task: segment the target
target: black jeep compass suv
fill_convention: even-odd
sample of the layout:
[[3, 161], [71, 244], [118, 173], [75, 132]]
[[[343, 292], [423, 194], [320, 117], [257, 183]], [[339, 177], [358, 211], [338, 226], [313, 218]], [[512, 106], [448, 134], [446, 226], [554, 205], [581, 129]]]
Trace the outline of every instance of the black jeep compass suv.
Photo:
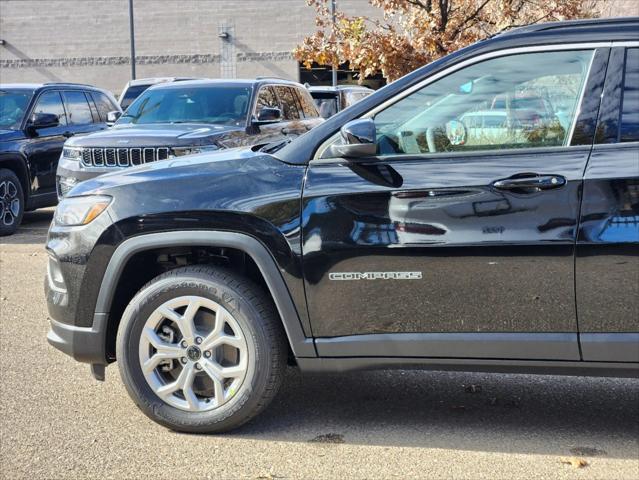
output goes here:
[[150, 418], [173, 429], [192, 432], [215, 432], [234, 428], [262, 411], [278, 390], [287, 361], [304, 371], [340, 371], [368, 368], [415, 368], [627, 376], [639, 376], [639, 42], [636, 37], [639, 18], [542, 24], [513, 30], [464, 49], [428, 65], [383, 88], [290, 143], [207, 154], [142, 166], [80, 184], [58, 206], [48, 240], [49, 264], [45, 290], [51, 319], [49, 343], [91, 366], [95, 377], [103, 378], [105, 365], [116, 361], [131, 398]]

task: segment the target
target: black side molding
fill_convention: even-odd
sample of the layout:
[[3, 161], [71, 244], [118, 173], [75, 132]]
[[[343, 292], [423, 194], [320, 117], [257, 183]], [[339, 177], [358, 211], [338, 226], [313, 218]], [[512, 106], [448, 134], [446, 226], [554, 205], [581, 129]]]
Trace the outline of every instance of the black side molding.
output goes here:
[[338, 373], [350, 371], [381, 369], [411, 369], [441, 371], [487, 372], [492, 373], [565, 375], [578, 376], [595, 376], [633, 378], [639, 378], [639, 363], [560, 361], [490, 360], [482, 359], [449, 359], [385, 357], [362, 357], [360, 358], [301, 358], [296, 360], [300, 369], [303, 373]]
[[533, 333], [469, 332], [467, 333], [405, 333], [357, 335], [316, 339], [316, 346], [319, 357], [415, 357], [507, 359], [532, 360], [580, 360], [577, 333]]
[[264, 278], [276, 305], [284, 326], [293, 354], [297, 357], [315, 357], [316, 353], [312, 339], [305, 337], [300, 319], [289, 292], [275, 261], [264, 245], [254, 238], [244, 234], [233, 232], [197, 230], [199, 231], [174, 231], [148, 234], [130, 238], [120, 244], [112, 256], [105, 272], [96, 303], [95, 314], [108, 316], [117, 284], [127, 262], [135, 253], [154, 248], [177, 246], [205, 246], [235, 248], [247, 253], [255, 262]]

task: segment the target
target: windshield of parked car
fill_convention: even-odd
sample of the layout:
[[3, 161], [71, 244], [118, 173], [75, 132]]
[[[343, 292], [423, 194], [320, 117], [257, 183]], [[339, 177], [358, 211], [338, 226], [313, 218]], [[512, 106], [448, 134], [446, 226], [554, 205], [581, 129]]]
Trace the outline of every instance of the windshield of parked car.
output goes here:
[[1, 89], [0, 92], [0, 129], [19, 130], [21, 125], [33, 92], [28, 90]]
[[120, 106], [125, 111], [129, 105], [140, 95], [152, 85], [146, 84], [143, 85], [136, 85], [128, 87], [122, 96], [119, 100]]
[[178, 87], [149, 89], [140, 95], [129, 107], [123, 116], [117, 121], [115, 125], [128, 124], [190, 123], [203, 123], [242, 126], [247, 125], [248, 111], [251, 92], [251, 87], [245, 86], [225, 86], [221, 85], [185, 86]]

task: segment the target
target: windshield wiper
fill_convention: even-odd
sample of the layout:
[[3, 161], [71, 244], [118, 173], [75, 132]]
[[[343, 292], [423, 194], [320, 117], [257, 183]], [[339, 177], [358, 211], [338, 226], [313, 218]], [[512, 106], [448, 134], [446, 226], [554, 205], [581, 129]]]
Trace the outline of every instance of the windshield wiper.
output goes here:
[[275, 152], [279, 150], [289, 143], [293, 140], [292, 138], [288, 138], [283, 140], [275, 142], [272, 142], [259, 149], [260, 152], [268, 153], [270, 154]]

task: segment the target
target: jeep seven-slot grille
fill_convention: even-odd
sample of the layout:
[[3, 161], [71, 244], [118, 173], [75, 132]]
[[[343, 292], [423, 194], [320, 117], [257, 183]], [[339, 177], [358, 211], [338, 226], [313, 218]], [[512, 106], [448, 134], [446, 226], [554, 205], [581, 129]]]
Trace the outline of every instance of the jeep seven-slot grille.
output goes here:
[[88, 167], [125, 167], [143, 164], [160, 160], [166, 160], [169, 156], [169, 148], [165, 147], [148, 147], [144, 148], [84, 148], [82, 151], [82, 164]]

